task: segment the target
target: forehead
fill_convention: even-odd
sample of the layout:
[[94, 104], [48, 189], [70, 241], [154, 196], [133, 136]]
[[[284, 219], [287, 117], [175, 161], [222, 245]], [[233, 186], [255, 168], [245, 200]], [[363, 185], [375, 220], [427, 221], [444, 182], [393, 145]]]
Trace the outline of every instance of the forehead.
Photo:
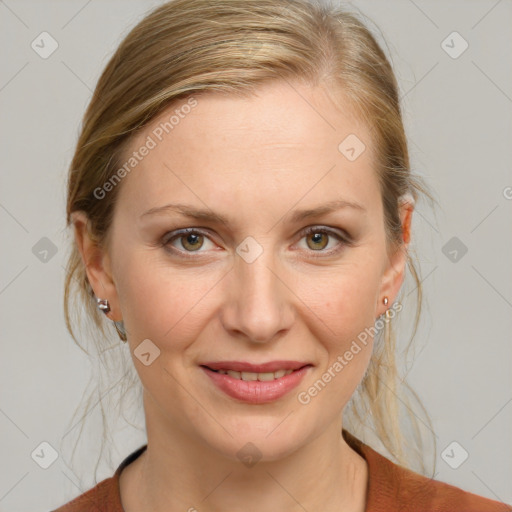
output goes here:
[[[260, 87], [254, 96], [245, 97], [232, 94], [210, 92], [174, 103], [133, 137], [123, 157], [126, 162], [134, 152], [139, 152], [139, 159], [122, 184], [122, 195], [129, 198], [132, 209], [142, 211], [185, 195], [197, 204], [199, 200], [211, 207], [226, 207], [226, 198], [236, 202], [238, 206], [256, 204], [264, 207], [266, 201], [278, 200], [289, 207], [307, 193], [307, 200], [315, 202], [349, 196], [352, 200], [369, 201], [377, 192], [377, 182], [373, 167], [372, 145], [367, 129], [354, 114], [350, 104], [340, 96], [335, 105], [323, 88], [283, 82], [270, 83]], [[145, 151], [140, 151], [143, 146], [150, 147]]]

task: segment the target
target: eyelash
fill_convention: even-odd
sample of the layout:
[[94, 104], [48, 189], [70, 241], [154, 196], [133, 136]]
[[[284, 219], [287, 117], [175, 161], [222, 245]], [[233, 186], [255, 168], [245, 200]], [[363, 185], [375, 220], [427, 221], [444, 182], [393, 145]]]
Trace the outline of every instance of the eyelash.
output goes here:
[[[312, 250], [308, 251], [312, 253], [318, 252], [322, 254], [312, 254], [312, 258], [321, 258], [335, 255], [345, 247], [349, 247], [354, 244], [351, 238], [345, 231], [345, 235], [341, 235], [336, 231], [330, 228], [314, 226], [311, 226], [304, 229], [301, 233], [301, 240], [308, 235], [315, 233], [321, 233], [336, 238], [340, 243], [336, 248], [325, 251], [324, 249], [316, 251]], [[160, 245], [170, 252], [181, 257], [191, 259], [195, 259], [198, 257], [190, 255], [196, 252], [205, 252], [203, 251], [183, 251], [169, 245], [170, 243], [189, 234], [198, 234], [209, 238], [208, 233], [199, 228], [186, 228], [165, 234]], [[169, 238], [168, 234], [174, 235]]]

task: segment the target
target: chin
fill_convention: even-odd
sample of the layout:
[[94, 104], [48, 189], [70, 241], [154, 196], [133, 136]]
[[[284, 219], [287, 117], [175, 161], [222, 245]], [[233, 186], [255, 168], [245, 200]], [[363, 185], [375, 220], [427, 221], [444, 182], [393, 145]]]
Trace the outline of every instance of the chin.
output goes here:
[[227, 431], [233, 433], [233, 438], [223, 429], [216, 430], [219, 436], [212, 437], [210, 429], [204, 440], [210, 447], [231, 461], [241, 462], [250, 467], [257, 462], [270, 462], [284, 459], [307, 443], [309, 436], [304, 432], [294, 432], [292, 423], [289, 419], [280, 424], [284, 418], [269, 417], [267, 422], [259, 418], [259, 427], [250, 420], [244, 421], [238, 419], [236, 424], [223, 423]]

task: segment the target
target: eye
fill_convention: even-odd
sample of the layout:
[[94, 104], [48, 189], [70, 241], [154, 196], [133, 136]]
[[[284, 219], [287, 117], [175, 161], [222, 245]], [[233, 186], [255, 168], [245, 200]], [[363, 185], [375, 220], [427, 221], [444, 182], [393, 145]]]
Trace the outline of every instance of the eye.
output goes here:
[[[319, 254], [310, 254], [314, 257], [323, 257], [333, 255], [352, 243], [350, 236], [345, 231], [319, 226], [311, 226], [302, 231], [300, 241], [306, 239], [306, 245], [305, 250], [310, 253], [321, 253]], [[213, 248], [215, 245], [210, 239], [209, 234], [197, 228], [187, 228], [167, 233], [162, 239], [161, 245], [169, 251], [184, 257], [194, 257], [191, 253], [201, 253]], [[326, 250], [330, 243], [333, 239], [339, 242]], [[209, 243], [212, 247], [207, 247]]]
[[166, 235], [163, 240], [163, 245], [170, 248], [171, 247], [180, 252], [204, 252], [199, 250], [204, 246], [206, 241], [211, 242], [206, 234], [196, 229], [188, 228], [189, 229], [184, 229], [177, 232], [173, 232], [173, 236], [167, 237]]
[[[304, 230], [302, 239], [306, 239], [306, 247], [312, 252], [320, 252], [320, 255], [314, 255], [314, 257], [329, 255], [336, 253], [346, 245], [350, 245], [351, 241], [349, 236], [347, 234], [343, 235], [332, 229], [316, 226], [312, 226]], [[340, 242], [327, 250], [324, 250], [329, 244], [332, 238]]]

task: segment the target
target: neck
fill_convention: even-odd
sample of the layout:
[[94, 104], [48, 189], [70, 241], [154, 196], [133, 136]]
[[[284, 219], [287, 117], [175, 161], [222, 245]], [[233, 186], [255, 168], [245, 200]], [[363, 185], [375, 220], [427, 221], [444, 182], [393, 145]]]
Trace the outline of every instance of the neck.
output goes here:
[[126, 512], [150, 510], [156, 512], [164, 511], [217, 512], [228, 510], [235, 512], [281, 510], [288, 512], [302, 512], [308, 510], [364, 512], [368, 477], [366, 461], [348, 445], [341, 435], [341, 419], [319, 436], [287, 456], [274, 460], [261, 460], [251, 466], [226, 457], [188, 434], [167, 424], [162, 429], [147, 422], [148, 444], [146, 451], [121, 473], [120, 483], [123, 506]]

